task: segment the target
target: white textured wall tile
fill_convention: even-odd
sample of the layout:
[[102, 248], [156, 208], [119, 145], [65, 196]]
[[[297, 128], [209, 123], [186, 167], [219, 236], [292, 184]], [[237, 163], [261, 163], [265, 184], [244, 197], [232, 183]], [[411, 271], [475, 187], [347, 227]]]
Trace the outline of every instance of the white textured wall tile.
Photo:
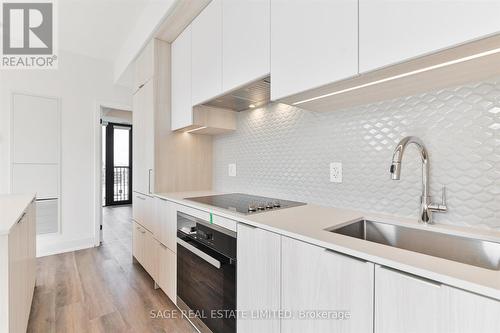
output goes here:
[[[449, 213], [435, 215], [436, 222], [500, 229], [500, 79], [498, 79], [359, 107], [323, 113], [312, 112], [281, 104], [275, 104], [263, 109], [242, 112], [238, 114], [238, 130], [233, 133], [216, 137], [214, 141], [214, 186], [216, 190], [244, 192], [290, 199], [331, 206], [351, 208], [417, 218], [421, 189], [421, 164], [416, 148], [410, 148], [403, 159], [401, 181], [390, 180], [389, 168], [394, 147], [401, 138], [408, 135], [415, 135], [421, 138], [428, 147], [431, 163], [431, 193], [436, 201], [440, 200], [441, 185], [447, 185]], [[343, 162], [343, 184], [329, 183], [329, 162]], [[228, 163], [237, 163], [237, 177], [227, 177]]]

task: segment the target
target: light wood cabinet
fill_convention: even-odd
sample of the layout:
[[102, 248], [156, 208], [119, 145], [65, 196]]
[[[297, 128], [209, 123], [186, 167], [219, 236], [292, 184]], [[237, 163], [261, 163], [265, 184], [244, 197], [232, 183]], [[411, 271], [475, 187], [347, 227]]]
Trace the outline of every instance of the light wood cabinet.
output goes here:
[[154, 86], [154, 82], [150, 80], [140, 89], [134, 94], [133, 101], [133, 122], [134, 126], [133, 141], [133, 187], [134, 191], [144, 194], [150, 194], [154, 192], [155, 188], [154, 170], [155, 160], [155, 128], [154, 113], [155, 109], [154, 105], [155, 101]]
[[193, 136], [182, 133], [172, 132], [171, 119], [172, 114], [171, 85], [172, 66], [171, 57], [171, 46], [166, 42], [154, 39], [152, 43], [154, 63], [154, 70], [153, 77], [140, 89], [134, 94], [133, 131], [133, 173], [134, 177], [133, 186], [134, 191], [146, 195], [158, 192], [172, 192], [198, 190], [211, 188], [212, 176], [211, 164], [212, 154], [212, 138], [207, 136]]
[[319, 1], [299, 0], [292, 1], [286, 0], [272, 0], [271, 5], [271, 75], [272, 79], [271, 88], [271, 99], [275, 100], [329, 83], [341, 80], [358, 74], [358, 0]]
[[176, 253], [174, 252], [163, 244], [159, 242], [157, 244], [158, 272], [158, 276], [157, 283], [160, 287], [171, 300], [176, 304], [176, 297], [177, 263]]
[[281, 251], [281, 236], [277, 234], [240, 223], [237, 226], [238, 241], [237, 239], [237, 256], [238, 260], [237, 271], [237, 283], [238, 289], [237, 306], [237, 310], [248, 312], [250, 317], [247, 319], [239, 319], [237, 322], [237, 332], [242, 333], [262, 332], [273, 333], [280, 333], [280, 318], [272, 318], [252, 319], [252, 315], [258, 315], [260, 311], [280, 311], [281, 261], [280, 255]]
[[189, 126], [193, 124], [193, 115], [191, 91], [191, 86], [192, 82], [191, 75], [191, 59], [192, 55], [191, 48], [191, 26], [188, 26], [176, 39], [172, 44], [172, 102], [171, 125], [171, 130], [177, 130]]
[[472, 332], [477, 333], [492, 333], [500, 331], [500, 301], [492, 299], [459, 289], [447, 286], [444, 286], [447, 292], [447, 302], [444, 308], [448, 313], [444, 316], [447, 328], [441, 332], [466, 333]]
[[156, 227], [154, 213], [154, 209], [155, 201], [154, 197], [152, 197], [135, 192], [133, 192], [133, 220], [148, 230], [152, 233], [155, 233]]
[[245, 84], [266, 76], [270, 74], [270, 0], [222, 0], [222, 31], [223, 65], [222, 72], [223, 76], [222, 89], [224, 92], [232, 90]]
[[213, 0], [195, 19], [191, 24], [192, 42], [191, 66], [192, 70], [192, 105], [197, 105], [209, 100], [222, 93], [222, 0]]
[[21, 217], [18, 221], [14, 223], [7, 234], [0, 235], [0, 332], [6, 332], [17, 333], [26, 332], [31, 308], [36, 277], [36, 216], [33, 200], [26, 208]]
[[[281, 303], [283, 311], [288, 311], [292, 314], [292, 318], [281, 321], [281, 332], [343, 332], [364, 333], [373, 332], [373, 323], [374, 265], [369, 263], [316, 246], [282, 236], [282, 268]], [[313, 317], [316, 315], [329, 317]]]
[[[133, 254], [136, 259], [150, 275], [156, 283], [167, 295], [175, 304], [176, 300], [176, 241], [177, 225], [175, 204], [168, 201], [157, 198], [148, 198], [155, 205], [146, 209], [154, 213], [151, 217], [152, 229], [149, 230], [143, 225], [134, 221], [133, 230]], [[133, 211], [148, 216], [143, 210], [144, 206], [140, 206], [138, 210]], [[135, 201], [141, 202], [143, 205], [147, 202], [139, 199]]]
[[155, 60], [154, 39], [147, 44], [143, 50], [139, 55], [135, 62], [134, 83], [134, 92], [139, 89], [154, 76], [154, 64]]
[[414, 0], [404, 1], [382, 0], [359, 0], [359, 60], [360, 72], [368, 71], [440, 50], [500, 31], [500, 22], [497, 17], [500, 10], [500, 1], [424, 1]]
[[155, 206], [156, 212], [155, 217], [158, 233], [155, 235], [158, 240], [167, 247], [173, 252], [176, 253], [177, 245], [177, 215], [176, 204], [169, 201], [157, 198], [155, 200]]
[[375, 272], [375, 333], [421, 332], [440, 333], [444, 332], [463, 333], [473, 332], [482, 333], [488, 333], [497, 332], [500, 327], [500, 301], [492, 299], [423, 278], [377, 265]]
[[154, 238], [153, 234], [149, 230], [144, 229], [145, 233], [143, 233], [144, 254], [143, 261], [144, 259], [143, 266], [148, 273], [153, 279], [154, 281], [158, 281], [158, 267], [157, 246], [157, 242]]
[[138, 262], [142, 264], [144, 261], [144, 255], [145, 251], [144, 246], [144, 238], [143, 234], [145, 233], [145, 229], [141, 227], [141, 225], [134, 221], [133, 226], [132, 234], [133, 242], [133, 247], [132, 249], [133, 255]]
[[446, 299], [445, 290], [441, 284], [380, 266], [377, 266], [375, 272], [375, 333], [397, 333], [401, 332], [416, 333], [424, 332], [433, 333], [446, 332], [443, 327], [444, 322]]
[[134, 222], [133, 227], [133, 255], [135, 258], [144, 268], [154, 280], [156, 280], [158, 271], [158, 262], [156, 246], [156, 241], [154, 238], [153, 234], [137, 222]]

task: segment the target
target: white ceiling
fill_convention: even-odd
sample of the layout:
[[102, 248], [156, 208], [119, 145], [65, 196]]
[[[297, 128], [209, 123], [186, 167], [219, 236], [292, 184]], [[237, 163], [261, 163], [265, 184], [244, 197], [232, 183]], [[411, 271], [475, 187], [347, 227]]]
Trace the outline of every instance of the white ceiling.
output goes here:
[[59, 48], [72, 52], [96, 58], [114, 61], [118, 55], [126, 39], [134, 29], [141, 14], [149, 4], [162, 0], [61, 0], [57, 2], [59, 14]]

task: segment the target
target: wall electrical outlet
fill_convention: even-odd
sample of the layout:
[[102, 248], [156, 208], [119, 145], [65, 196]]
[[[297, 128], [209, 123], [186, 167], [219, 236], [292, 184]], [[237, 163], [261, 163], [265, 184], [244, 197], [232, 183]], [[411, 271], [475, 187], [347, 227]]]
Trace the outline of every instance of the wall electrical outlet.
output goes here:
[[337, 183], [342, 183], [342, 163], [340, 162], [333, 162], [331, 163], [330, 164], [330, 182]]
[[230, 163], [232, 164], [228, 164], [228, 176], [232, 177], [236, 177], [236, 164], [234, 163]]

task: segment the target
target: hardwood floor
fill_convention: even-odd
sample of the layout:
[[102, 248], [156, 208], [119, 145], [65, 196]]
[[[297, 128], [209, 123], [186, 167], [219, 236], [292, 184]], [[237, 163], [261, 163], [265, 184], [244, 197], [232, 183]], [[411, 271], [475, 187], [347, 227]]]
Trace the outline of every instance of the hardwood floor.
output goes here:
[[29, 323], [28, 332], [152, 332], [170, 332], [174, 333], [195, 332], [189, 323], [176, 312], [175, 318], [151, 318], [151, 311], [169, 314], [177, 308], [160, 289], [155, 290], [153, 286], [154, 282], [139, 264], [132, 261], [131, 211], [130, 207], [105, 208], [103, 224], [103, 243], [101, 247], [39, 258], [37, 262], [37, 280]]

